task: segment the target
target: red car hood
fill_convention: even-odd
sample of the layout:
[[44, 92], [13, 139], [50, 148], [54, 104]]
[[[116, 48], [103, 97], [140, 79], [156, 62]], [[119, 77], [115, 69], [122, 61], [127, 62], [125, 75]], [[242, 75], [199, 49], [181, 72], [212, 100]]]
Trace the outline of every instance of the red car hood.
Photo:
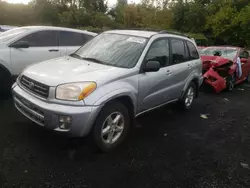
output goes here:
[[216, 68], [216, 66], [220, 66], [225, 64], [229, 62], [230, 61], [232, 60], [218, 56], [201, 56], [201, 59], [203, 63], [203, 65], [208, 63], [212, 63], [214, 67], [215, 66]]

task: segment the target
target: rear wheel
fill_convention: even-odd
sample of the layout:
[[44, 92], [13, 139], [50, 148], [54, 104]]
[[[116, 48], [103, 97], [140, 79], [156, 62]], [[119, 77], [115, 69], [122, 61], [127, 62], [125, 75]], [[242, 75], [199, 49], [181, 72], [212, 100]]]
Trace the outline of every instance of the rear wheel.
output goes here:
[[192, 82], [187, 89], [183, 97], [180, 102], [181, 106], [181, 108], [185, 110], [189, 110], [192, 106], [196, 93], [196, 85]]
[[1, 98], [5, 98], [9, 96], [11, 92], [11, 85], [12, 83], [11, 78], [11, 74], [10, 76], [9, 72], [5, 71], [5, 70], [0, 68], [0, 96]]
[[121, 103], [116, 101], [108, 104], [103, 108], [98, 116], [94, 125], [93, 132], [93, 136], [95, 143], [98, 147], [98, 148], [104, 152], [107, 152], [112, 150], [119, 146], [119, 145], [123, 143], [123, 142], [127, 136], [130, 128], [131, 123], [129, 114], [128, 109]]

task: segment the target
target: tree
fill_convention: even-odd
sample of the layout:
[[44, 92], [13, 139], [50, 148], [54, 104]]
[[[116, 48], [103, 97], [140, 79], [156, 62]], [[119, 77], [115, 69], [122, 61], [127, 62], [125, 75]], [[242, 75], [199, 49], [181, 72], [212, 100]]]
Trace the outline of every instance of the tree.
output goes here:
[[250, 46], [250, 18], [250, 5], [249, 5], [242, 9], [238, 16], [234, 19], [234, 25], [238, 28], [237, 33], [239, 37], [238, 38], [238, 39], [242, 45], [246, 46]]
[[212, 39], [218, 44], [247, 45], [250, 47], [250, 0], [143, 0], [138, 4], [129, 4], [127, 0], [118, 0], [114, 7], [107, 7], [107, 0], [34, 0], [27, 5], [19, 4], [10, 4], [5, 1], [0, 0], [0, 23], [8, 25], [39, 25], [41, 24], [79, 28], [85, 27], [99, 32], [105, 28], [138, 28], [157, 29], [161, 30], [165, 29], [188, 33], [193, 33], [195, 37], [205, 35], [207, 38]]
[[173, 29], [174, 29], [181, 31], [185, 31], [186, 29], [185, 30], [186, 17], [186, 13], [189, 9], [189, 5], [184, 5], [186, 4], [181, 1], [177, 2], [179, 3], [174, 4], [174, 6], [172, 8], [173, 16], [172, 25]]
[[211, 28], [212, 31], [215, 38], [223, 39], [226, 44], [235, 43], [237, 40], [237, 35], [235, 35], [235, 33], [237, 30], [237, 28], [233, 20], [237, 17], [238, 13], [235, 7], [233, 7], [231, 3], [224, 3], [216, 14], [207, 17], [207, 23], [206, 27]]

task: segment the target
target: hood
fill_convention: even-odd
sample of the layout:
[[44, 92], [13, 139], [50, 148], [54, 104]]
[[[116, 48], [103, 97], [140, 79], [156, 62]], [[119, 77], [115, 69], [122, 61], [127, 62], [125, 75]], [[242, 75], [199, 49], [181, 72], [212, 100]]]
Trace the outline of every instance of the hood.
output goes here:
[[72, 57], [63, 57], [54, 59], [35, 64], [32, 65], [26, 68], [22, 74], [30, 78], [49, 86], [57, 86], [61, 84], [74, 82], [87, 81], [93, 81], [97, 83], [97, 84], [103, 82], [111, 80], [112, 78], [116, 78], [120, 76], [123, 76], [129, 72], [129, 69], [121, 68], [99, 64], [97, 63], [93, 63], [89, 61], [77, 59]]
[[231, 59], [224, 58], [220, 56], [201, 56], [201, 59], [203, 63], [203, 67], [204, 65], [205, 64], [210, 63], [214, 65], [212, 66], [220, 66], [233, 61], [229, 60]]

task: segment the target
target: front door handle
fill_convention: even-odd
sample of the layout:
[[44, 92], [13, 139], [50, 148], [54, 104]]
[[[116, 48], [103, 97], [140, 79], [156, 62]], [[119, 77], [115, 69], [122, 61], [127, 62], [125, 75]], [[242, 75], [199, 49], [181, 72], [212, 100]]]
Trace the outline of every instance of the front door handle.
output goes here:
[[56, 49], [50, 49], [49, 52], [58, 52], [60, 50]]

